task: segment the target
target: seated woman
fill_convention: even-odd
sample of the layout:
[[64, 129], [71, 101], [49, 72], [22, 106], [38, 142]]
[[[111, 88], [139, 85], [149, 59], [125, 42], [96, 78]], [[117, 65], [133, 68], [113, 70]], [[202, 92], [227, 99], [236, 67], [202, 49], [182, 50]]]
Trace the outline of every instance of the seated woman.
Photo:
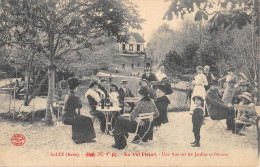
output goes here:
[[93, 81], [90, 85], [89, 88], [85, 94], [85, 99], [86, 97], [89, 103], [90, 113], [90, 114], [99, 119], [100, 123], [100, 128], [102, 132], [105, 132], [106, 125], [106, 121], [105, 116], [101, 111], [97, 111], [96, 108], [98, 104], [101, 100], [99, 95], [97, 91], [99, 86], [98, 82], [97, 81]]
[[154, 119], [153, 124], [155, 126], [160, 126], [162, 124], [168, 123], [168, 119], [167, 114], [168, 104], [169, 106], [170, 102], [167, 96], [166, 95], [172, 94], [173, 91], [172, 91], [171, 87], [170, 87], [166, 85], [157, 85], [154, 87], [158, 90], [156, 90], [157, 98], [155, 99], [155, 103], [158, 110], [160, 114], [160, 116], [159, 117]]
[[[153, 102], [149, 96], [149, 88], [146, 86], [142, 86], [139, 90], [138, 92], [141, 96], [141, 100], [137, 103], [132, 112], [131, 112], [129, 117], [119, 116], [116, 121], [115, 127], [113, 131], [115, 143], [116, 144], [111, 146], [118, 149], [124, 149], [126, 146], [126, 141], [125, 137], [128, 137], [128, 132], [133, 133], [136, 131], [137, 123], [135, 120], [137, 120], [140, 113], [154, 113], [155, 118], [159, 116], [159, 112], [156, 107], [155, 103]], [[138, 133], [140, 136], [144, 136], [146, 131], [148, 130], [149, 124], [148, 120], [140, 121], [140, 125]]]
[[77, 144], [83, 143], [90, 142], [96, 137], [92, 122], [90, 118], [82, 115], [77, 114], [76, 109], [80, 109], [82, 108], [82, 104], [80, 98], [76, 96], [76, 93], [78, 89], [78, 87], [80, 83], [78, 79], [76, 78], [71, 78], [68, 80], [69, 90], [69, 91], [64, 100], [64, 112], [62, 115], [62, 120], [64, 124], [68, 125], [72, 125], [72, 140]]
[[[239, 114], [238, 112], [238, 117], [235, 119], [238, 120], [245, 122], [249, 122], [255, 124], [256, 124], [257, 115], [256, 112], [251, 112], [243, 110], [241, 110]], [[252, 95], [248, 92], [244, 92], [243, 94], [239, 96], [241, 98], [241, 102], [238, 104], [241, 105], [255, 106], [255, 105], [252, 101], [251, 96]], [[237, 123], [237, 129], [241, 130], [243, 128], [244, 124]], [[246, 125], [249, 126], [251, 125]], [[236, 133], [239, 134], [238, 132]]]

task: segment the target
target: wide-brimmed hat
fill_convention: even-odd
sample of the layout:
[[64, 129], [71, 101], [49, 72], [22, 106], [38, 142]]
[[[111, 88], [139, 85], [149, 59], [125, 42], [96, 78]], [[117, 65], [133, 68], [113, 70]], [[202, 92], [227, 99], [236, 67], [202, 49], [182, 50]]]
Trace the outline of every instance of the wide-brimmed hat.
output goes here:
[[247, 92], [245, 92], [241, 95], [239, 95], [240, 98], [244, 98], [250, 101], [251, 102], [252, 102], [251, 95], [251, 93]]
[[250, 83], [246, 80], [242, 80], [240, 81], [239, 81], [238, 85], [241, 86], [249, 86]]
[[80, 81], [80, 80], [74, 77], [70, 78], [68, 80], [69, 89], [73, 90], [74, 89], [78, 86], [79, 86], [81, 82]]
[[146, 79], [142, 79], [139, 83], [139, 85], [142, 85], [143, 82], [146, 82], [148, 86], [149, 84], [149, 83]]
[[118, 88], [116, 84], [113, 83], [109, 86], [111, 87], [115, 87], [116, 91], [118, 91]]
[[141, 87], [138, 92], [140, 95], [148, 96], [149, 94], [149, 87], [147, 86], [141, 86]]
[[121, 84], [127, 84], [129, 82], [127, 80], [123, 80], [122, 79]]
[[99, 87], [99, 84], [97, 80], [94, 80], [94, 81], [90, 83], [89, 88], [93, 88], [94, 85], [98, 85]]
[[196, 69], [197, 70], [203, 70], [205, 69], [201, 66], [197, 66]]
[[195, 98], [197, 98], [201, 100], [203, 102], [204, 102], [204, 98], [203, 100], [202, 96], [196, 95], [198, 96], [194, 96], [192, 99], [195, 103]]
[[101, 82], [105, 82], [103, 81], [108, 82], [108, 80], [104, 78], [99, 81]]
[[173, 91], [170, 85], [166, 84], [164, 85], [155, 85], [155, 88], [160, 90], [164, 92], [166, 94], [164, 95], [169, 95], [173, 93]]

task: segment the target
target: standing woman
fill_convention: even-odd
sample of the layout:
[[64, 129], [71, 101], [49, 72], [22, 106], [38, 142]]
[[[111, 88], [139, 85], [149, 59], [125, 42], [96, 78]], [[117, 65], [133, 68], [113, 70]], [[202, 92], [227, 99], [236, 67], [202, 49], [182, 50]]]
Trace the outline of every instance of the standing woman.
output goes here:
[[[72, 78], [68, 79], [69, 91], [64, 100], [64, 112], [62, 115], [62, 120], [64, 124], [68, 125], [72, 125], [72, 140], [77, 144], [83, 143], [90, 142], [96, 137], [91, 118], [81, 115], [80, 114], [79, 109], [83, 108], [82, 107], [82, 104], [80, 98], [76, 96], [76, 94], [78, 90], [78, 86], [80, 85], [80, 81], [76, 78]], [[78, 114], [76, 111], [78, 108]]]
[[232, 68], [228, 68], [228, 75], [227, 75], [224, 77], [218, 80], [220, 82], [226, 81], [226, 85], [222, 99], [222, 100], [226, 105], [230, 103], [232, 103], [232, 99], [234, 95], [235, 91], [235, 86], [238, 82], [238, 78], [237, 77], [234, 73], [234, 69]]
[[[192, 85], [193, 83], [194, 87], [191, 99], [196, 96], [200, 96], [205, 100], [206, 93], [205, 86], [209, 85], [208, 84], [207, 78], [206, 77], [203, 73], [203, 69], [205, 69], [201, 66], [200, 66], [196, 67], [196, 69], [198, 74], [195, 76], [193, 82], [192, 80]], [[191, 100], [190, 111], [192, 112], [196, 107], [194, 103], [195, 102]]]

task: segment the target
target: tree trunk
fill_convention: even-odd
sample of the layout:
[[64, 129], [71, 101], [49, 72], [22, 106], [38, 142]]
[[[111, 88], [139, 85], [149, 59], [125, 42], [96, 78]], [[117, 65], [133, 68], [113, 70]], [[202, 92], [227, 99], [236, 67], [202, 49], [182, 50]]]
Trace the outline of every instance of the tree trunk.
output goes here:
[[29, 99], [29, 103], [32, 99], [32, 97], [33, 97], [40, 92], [40, 91], [42, 87], [42, 86], [48, 78], [48, 74], [46, 74], [42, 80], [41, 80], [37, 89], [33, 92], [31, 97]]
[[254, 24], [254, 29], [255, 33], [254, 44], [255, 49], [254, 49], [256, 60], [256, 76], [255, 80], [257, 83], [255, 89], [256, 87], [257, 94], [256, 92], [257, 100], [256, 105], [260, 106], [260, 58], [259, 45], [260, 41], [259, 43], [260, 37], [259, 39], [260, 33], [260, 16], [259, 7], [260, 9], [259, 1], [257, 0], [255, 0], [255, 6], [256, 18]]
[[33, 60], [34, 54], [33, 52], [31, 56], [30, 55], [29, 63], [28, 72], [27, 79], [26, 90], [25, 95], [24, 106], [28, 106], [29, 104], [29, 100], [30, 86], [30, 81], [31, 71], [32, 69], [31, 68]]
[[54, 32], [52, 31], [50, 31], [48, 35], [49, 41], [49, 47], [50, 53], [49, 58], [48, 75], [49, 82], [48, 83], [48, 93], [47, 102], [45, 118], [45, 122], [47, 125], [51, 125], [53, 123], [52, 118], [51, 109], [50, 111], [50, 106], [54, 105], [53, 104], [53, 101], [55, 89], [55, 72], [54, 55], [55, 57], [54, 48]]

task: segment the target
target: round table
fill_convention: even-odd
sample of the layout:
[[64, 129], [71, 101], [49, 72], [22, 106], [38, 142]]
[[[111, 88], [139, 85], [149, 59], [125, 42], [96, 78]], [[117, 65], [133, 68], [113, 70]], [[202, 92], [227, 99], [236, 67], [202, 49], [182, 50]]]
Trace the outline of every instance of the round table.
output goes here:
[[[105, 132], [107, 135], [109, 130], [109, 126], [110, 124], [112, 128], [112, 120], [115, 113], [121, 111], [121, 108], [119, 107], [114, 107], [106, 108], [106, 107], [103, 109], [100, 108], [102, 107], [97, 107], [96, 110], [99, 111], [103, 112], [104, 116], [105, 114], [106, 122], [106, 127]], [[110, 120], [109, 117], [109, 113], [113, 113], [112, 117], [111, 118]]]

